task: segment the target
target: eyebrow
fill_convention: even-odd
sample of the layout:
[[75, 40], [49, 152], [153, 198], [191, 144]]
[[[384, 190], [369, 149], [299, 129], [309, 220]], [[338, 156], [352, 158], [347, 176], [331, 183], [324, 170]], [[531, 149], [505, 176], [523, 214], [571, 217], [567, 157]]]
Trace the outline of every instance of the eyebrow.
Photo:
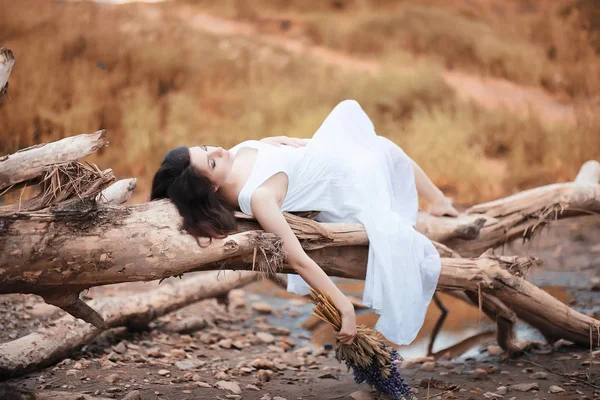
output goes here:
[[200, 146], [204, 151], [205, 149], [207, 161], [208, 171], [209, 172], [211, 171], [210, 160], [208, 157], [207, 149], [206, 145], [202, 145], [204, 146]]

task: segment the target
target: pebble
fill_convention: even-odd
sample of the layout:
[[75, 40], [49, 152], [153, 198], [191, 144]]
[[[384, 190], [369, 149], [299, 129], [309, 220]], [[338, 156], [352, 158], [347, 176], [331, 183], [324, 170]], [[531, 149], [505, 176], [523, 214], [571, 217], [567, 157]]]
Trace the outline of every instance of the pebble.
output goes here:
[[123, 342], [121, 342], [115, 346], [112, 347], [112, 348], [116, 353], [121, 354], [123, 354], [128, 350]]
[[352, 393], [349, 395], [352, 399], [357, 400], [372, 400], [374, 399], [373, 395], [369, 392], [365, 390], [361, 390]]
[[544, 380], [547, 379], [547, 373], [545, 372], [536, 372], [531, 375], [530, 376], [531, 379], [540, 379]]
[[239, 394], [243, 393], [238, 383], [229, 381], [228, 381], [221, 380], [216, 382], [215, 386], [220, 389], [225, 390], [227, 390], [235, 394]]
[[562, 388], [556, 385], [551, 385], [549, 389], [549, 393], [554, 394], [562, 393], [566, 391]]
[[496, 389], [496, 393], [501, 395], [505, 395], [508, 391], [507, 387], [503, 386], [501, 386]]
[[258, 312], [262, 314], [271, 314], [273, 311], [272, 307], [269, 304], [265, 303], [254, 303], [252, 306], [253, 309]]
[[431, 361], [426, 361], [428, 362], [424, 362], [420, 368], [420, 370], [427, 372], [434, 372], [435, 370], [436, 365], [435, 362]]
[[175, 358], [186, 358], [186, 352], [182, 349], [174, 349], [170, 351], [170, 355]]
[[111, 374], [107, 376], [105, 380], [110, 383], [113, 384], [118, 381], [121, 380], [121, 376], [118, 374]]
[[539, 385], [536, 383], [522, 383], [520, 384], [511, 385], [513, 389], [518, 391], [525, 392], [532, 390], [539, 390]]
[[165, 376], [170, 374], [170, 371], [165, 369], [162, 369], [158, 371], [158, 374], [162, 376]]
[[494, 356], [501, 355], [504, 353], [504, 349], [503, 351], [502, 348], [496, 345], [490, 345], [488, 346], [487, 347], [487, 351], [490, 356]]
[[483, 397], [487, 399], [502, 399], [505, 397], [503, 396], [495, 393], [489, 392], [487, 392], [483, 394]]
[[278, 396], [276, 396], [271, 399], [273, 400], [287, 400], [286, 398]]
[[247, 384], [249, 385], [246, 385], [246, 389], [258, 391], [261, 391], [259, 390], [261, 389], [256, 386], [251, 384]]
[[479, 380], [484, 380], [488, 379], [488, 374], [484, 369], [478, 368], [473, 371], [473, 375], [474, 379]]
[[267, 344], [273, 343], [275, 340], [274, 336], [268, 333], [264, 332], [258, 332], [256, 335], [257, 338], [263, 342]]
[[141, 393], [140, 391], [136, 390], [130, 392], [121, 400], [142, 400]]
[[265, 369], [260, 369], [257, 374], [257, 378], [259, 382], [269, 382], [273, 374], [273, 371]]
[[233, 343], [231, 339], [222, 339], [216, 344], [222, 348], [227, 349], [231, 349]]

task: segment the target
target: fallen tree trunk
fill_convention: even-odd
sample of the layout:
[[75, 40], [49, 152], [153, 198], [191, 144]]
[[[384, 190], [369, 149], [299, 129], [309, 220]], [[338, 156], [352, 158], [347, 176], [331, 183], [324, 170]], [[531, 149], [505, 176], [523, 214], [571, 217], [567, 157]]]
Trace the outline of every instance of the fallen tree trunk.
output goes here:
[[547, 223], [557, 219], [592, 213], [600, 213], [600, 164], [596, 161], [587, 161], [581, 168], [574, 182], [549, 185], [524, 191], [505, 198], [471, 207], [467, 212], [471, 216], [479, 215], [487, 219], [476, 240], [471, 241], [454, 238], [444, 241], [445, 244], [462, 255], [470, 257], [480, 254], [488, 249], [497, 247], [517, 238], [529, 239], [543, 228]]
[[[160, 316], [194, 302], [223, 295], [235, 288], [247, 285], [257, 279], [258, 274], [250, 272], [234, 273], [225, 273], [221, 271], [196, 274], [180, 281], [163, 283], [160, 287], [138, 295], [107, 298], [96, 301], [92, 301], [88, 304], [95, 308], [103, 316], [107, 327], [116, 327], [135, 323], [137, 328]], [[54, 363], [66, 357], [72, 352], [98, 335], [101, 330], [85, 322], [67, 315], [55, 321], [52, 327], [45, 328], [10, 342], [0, 344], [0, 380], [23, 374]]]
[[91, 134], [83, 134], [71, 137], [68, 137], [58, 141], [46, 144], [32, 146], [7, 156], [0, 157], [0, 191], [4, 190], [20, 183], [34, 179], [41, 175], [48, 167], [58, 164], [62, 164], [88, 156], [107, 144], [106, 133], [104, 129]]
[[[159, 279], [196, 270], [235, 269], [250, 269], [258, 262], [265, 262], [265, 255], [274, 266], [282, 262], [281, 243], [277, 236], [259, 231], [248, 231], [215, 240], [208, 247], [200, 248], [191, 237], [179, 231], [177, 224], [177, 212], [167, 200], [130, 207], [100, 206], [92, 202], [79, 204], [77, 209], [56, 207], [49, 211], [26, 213], [26, 219], [16, 217], [7, 219], [3, 234], [0, 238], [0, 293], [22, 292], [38, 294], [57, 304], [56, 293], [61, 293], [63, 299], [79, 301], [73, 295], [88, 287], [121, 282]], [[449, 290], [484, 291], [496, 297], [519, 317], [539, 329], [549, 338], [562, 337], [580, 344], [590, 344], [590, 328], [600, 323], [572, 310], [522, 278], [516, 277], [500, 266], [510, 266], [509, 262], [489, 257], [474, 260], [451, 258], [444, 258], [439, 288]], [[288, 220], [299, 238], [305, 243], [310, 255], [329, 275], [361, 279], [365, 277], [368, 249], [368, 242], [364, 229], [348, 230], [348, 224], [320, 224], [310, 220], [288, 215]], [[92, 311], [79, 307], [84, 311], [77, 316], [101, 326]]]

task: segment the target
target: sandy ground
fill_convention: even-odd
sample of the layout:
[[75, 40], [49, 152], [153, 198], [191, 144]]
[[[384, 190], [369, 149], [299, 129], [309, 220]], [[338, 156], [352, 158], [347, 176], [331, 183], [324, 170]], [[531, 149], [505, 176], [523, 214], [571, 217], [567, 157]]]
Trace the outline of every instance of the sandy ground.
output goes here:
[[[327, 399], [374, 398], [367, 385], [354, 383], [351, 374], [332, 357], [330, 328], [321, 326], [311, 332], [300, 329], [299, 321], [306, 321], [307, 300], [293, 297], [273, 297], [267, 306], [262, 294], [269, 285], [259, 284], [246, 289], [230, 292], [228, 306], [213, 299], [194, 304], [154, 321], [146, 332], [131, 332], [121, 328], [107, 332], [82, 348], [67, 360], [20, 378], [6, 381], [11, 387], [47, 392], [62, 391], [110, 398], [173, 399], [275, 399]], [[468, 353], [450, 360], [429, 361], [407, 348], [399, 352], [412, 355], [402, 365], [401, 373], [422, 399], [477, 399], [494, 398], [519, 399], [571, 399], [600, 398], [600, 354], [595, 354], [590, 363], [590, 349], [578, 349], [563, 341], [552, 346], [544, 345], [514, 360], [504, 360], [491, 336], [485, 334], [473, 343]], [[532, 243], [504, 248], [505, 253], [527, 253], [541, 257], [546, 264], [529, 274], [531, 279], [577, 309], [592, 315], [600, 310], [600, 292], [589, 289], [594, 277], [600, 276], [600, 220], [595, 216], [558, 222]], [[24, 335], [40, 326], [48, 326], [61, 312], [40, 302], [38, 297], [25, 295], [0, 295], [0, 341], [5, 342]], [[88, 293], [89, 297], [112, 295], [143, 290], [143, 284], [133, 283], [93, 289]], [[207, 326], [194, 332], [183, 334], [168, 331], [174, 323], [191, 317], [204, 319]], [[465, 312], [452, 304], [448, 326], [467, 326], [472, 324], [473, 309]], [[520, 338], [537, 338], [525, 326], [519, 329]], [[419, 340], [426, 338], [432, 324], [427, 321]], [[12, 398], [9, 394], [0, 392], [0, 398]]]

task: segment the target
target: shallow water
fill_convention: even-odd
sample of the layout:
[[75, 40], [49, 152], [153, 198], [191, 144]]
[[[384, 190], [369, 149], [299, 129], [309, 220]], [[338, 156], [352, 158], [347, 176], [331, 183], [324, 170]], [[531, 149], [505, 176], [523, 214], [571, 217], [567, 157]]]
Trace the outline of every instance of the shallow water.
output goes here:
[[[480, 315], [478, 308], [447, 294], [439, 293], [440, 298], [449, 312], [445, 321], [437, 336], [432, 350], [435, 353], [448, 348], [452, 358], [478, 357], [484, 349], [481, 344], [493, 342], [495, 337], [493, 323], [484, 315]], [[319, 347], [335, 344], [335, 340], [332, 328], [310, 316], [313, 306], [305, 299], [286, 292], [268, 280], [249, 286], [249, 301], [267, 302], [275, 309], [280, 311], [280, 315], [271, 315], [267, 318], [271, 323], [288, 328], [297, 336], [303, 334], [312, 339], [300, 340], [300, 345], [310, 344]], [[586, 287], [588, 279], [583, 273], [559, 273], [555, 271], [542, 271], [529, 276], [530, 280], [561, 301], [570, 305], [581, 311], [589, 311], [590, 307], [600, 308], [600, 304], [589, 303], [586, 298], [586, 292], [578, 289]], [[441, 314], [436, 304], [432, 302], [427, 312], [423, 326], [414, 342], [407, 346], [401, 346], [398, 351], [405, 358], [426, 356], [432, 331]], [[363, 282], [336, 278], [336, 282], [345, 293], [361, 299]], [[519, 323], [515, 326], [518, 339], [536, 340], [543, 341], [543, 337], [534, 329], [523, 323]], [[367, 310], [357, 310], [357, 323], [373, 327], [379, 316]]]

